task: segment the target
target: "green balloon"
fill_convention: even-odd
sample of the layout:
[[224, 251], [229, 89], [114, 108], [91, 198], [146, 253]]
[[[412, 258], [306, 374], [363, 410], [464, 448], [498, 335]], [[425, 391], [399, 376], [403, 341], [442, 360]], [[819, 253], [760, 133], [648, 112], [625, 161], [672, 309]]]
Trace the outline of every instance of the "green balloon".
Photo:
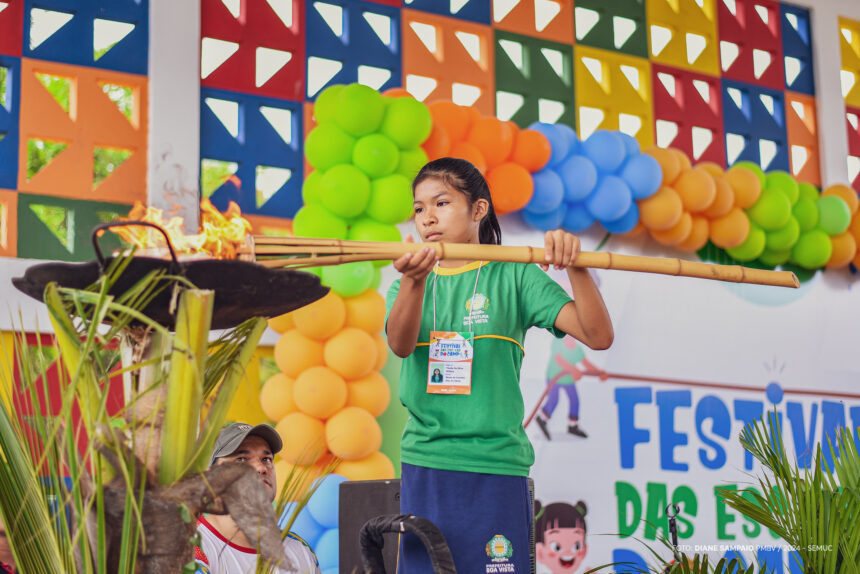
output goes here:
[[351, 163], [352, 155], [356, 140], [336, 125], [331, 123], [318, 125], [309, 133], [304, 146], [305, 156], [310, 164], [317, 170], [325, 171], [338, 164]]
[[791, 216], [792, 211], [789, 199], [784, 193], [774, 189], [764, 189], [759, 198], [747, 211], [751, 220], [766, 230], [775, 230], [780, 228], [786, 224]]
[[813, 229], [818, 225], [819, 217], [819, 210], [817, 204], [818, 195], [814, 200], [804, 196], [801, 190], [801, 196], [792, 209], [793, 217], [798, 221], [801, 232], [809, 231]]
[[799, 197], [799, 187], [797, 182], [793, 176], [789, 173], [781, 170], [767, 172], [765, 188], [776, 189], [784, 193], [788, 197], [791, 204], [794, 205], [797, 201]]
[[374, 290], [378, 290], [381, 284], [382, 280], [382, 272], [380, 268], [374, 268], [373, 278], [369, 287]]
[[323, 284], [328, 286], [338, 294], [343, 297], [349, 297], [357, 295], [367, 289], [373, 281], [374, 275], [374, 266], [369, 262], [354, 262], [333, 266], [328, 266], [323, 268], [322, 273], [322, 280]]
[[378, 131], [386, 109], [381, 95], [375, 90], [362, 84], [355, 83], [343, 87], [338, 93], [337, 104], [334, 119], [343, 130], [355, 136], [362, 136]]
[[[363, 218], [358, 220], [349, 227], [347, 240], [365, 241], [398, 242], [402, 241], [402, 237], [400, 232], [396, 226], [391, 224], [381, 223], [370, 218]], [[380, 268], [388, 265], [392, 260], [381, 260], [372, 262], [374, 266]]]
[[426, 105], [410, 97], [403, 97], [393, 100], [386, 108], [380, 131], [394, 141], [400, 149], [407, 149], [419, 146], [428, 138], [432, 129], [432, 118]]
[[400, 174], [407, 178], [411, 183], [417, 175], [421, 168], [428, 162], [428, 158], [423, 148], [418, 147], [410, 149], [401, 150], [400, 155], [400, 160], [396, 169], [396, 173]]
[[790, 217], [787, 224], [777, 230], [766, 232], [766, 249], [772, 251], [781, 251], [790, 250], [799, 237], [801, 230], [798, 222], [795, 218]]
[[365, 211], [370, 195], [370, 183], [366, 175], [351, 164], [342, 164], [331, 168], [322, 177], [320, 187], [320, 198], [324, 206], [338, 216], [345, 218], [355, 217]]
[[320, 203], [321, 201], [319, 195], [322, 176], [322, 172], [315, 170], [304, 180], [302, 188], [302, 198], [304, 204]]
[[798, 183], [799, 190], [799, 194], [801, 198], [806, 198], [816, 202], [820, 195], [819, 190], [814, 185], [804, 182]]
[[757, 226], [751, 223], [749, 233], [743, 243], [735, 247], [726, 250], [730, 257], [740, 262], [752, 261], [756, 259], [761, 255], [765, 248], [766, 242], [766, 236], [764, 230]]
[[742, 161], [734, 164], [730, 167], [744, 167], [754, 172], [759, 179], [761, 183], [762, 188], [766, 188], [766, 177], [761, 167], [757, 164], [753, 162], [749, 161]]
[[399, 174], [394, 174], [381, 178], [371, 181], [371, 193], [366, 212], [370, 217], [380, 222], [394, 224], [403, 222], [409, 219], [413, 213], [413, 198], [410, 180]]
[[851, 222], [851, 212], [849, 207], [845, 201], [837, 196], [832, 195], [821, 197], [817, 200], [817, 205], [819, 212], [819, 218], [818, 227], [826, 233], [832, 236], [840, 234], [847, 230]]
[[801, 233], [800, 237], [792, 249], [791, 261], [804, 268], [810, 270], [817, 269], [824, 266], [829, 259], [832, 253], [832, 242], [826, 233], [820, 229], [813, 230]]
[[759, 257], [758, 260], [765, 265], [769, 267], [775, 267], [788, 262], [791, 256], [791, 249], [781, 250], [782, 251], [776, 250], [765, 249]]
[[363, 137], [358, 140], [353, 150], [352, 163], [371, 178], [377, 178], [393, 173], [399, 163], [400, 155], [398, 148], [388, 137], [378, 133], [374, 133]]
[[339, 96], [344, 87], [343, 85], [331, 85], [321, 92], [317, 97], [313, 106], [313, 114], [316, 120], [317, 124], [327, 123], [335, 121], [335, 117], [338, 106]]
[[318, 267], [312, 267], [301, 269], [301, 271], [312, 274], [320, 278], [322, 278], [322, 267], [316, 266]]
[[347, 227], [345, 222], [336, 215], [332, 213], [321, 204], [309, 204], [299, 209], [293, 220], [293, 229], [296, 236], [338, 239], [345, 239], [347, 234]]

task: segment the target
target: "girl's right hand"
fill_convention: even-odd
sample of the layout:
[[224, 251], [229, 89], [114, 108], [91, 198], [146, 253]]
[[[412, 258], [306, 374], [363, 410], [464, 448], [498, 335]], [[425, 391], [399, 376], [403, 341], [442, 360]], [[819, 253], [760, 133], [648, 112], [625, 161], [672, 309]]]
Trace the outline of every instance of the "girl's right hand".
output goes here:
[[[393, 264], [396, 270], [403, 274], [403, 277], [422, 284], [438, 261], [435, 249], [426, 247], [415, 253], [408, 253], [393, 261]], [[412, 243], [413, 239], [410, 234], [405, 238], [405, 242]]]

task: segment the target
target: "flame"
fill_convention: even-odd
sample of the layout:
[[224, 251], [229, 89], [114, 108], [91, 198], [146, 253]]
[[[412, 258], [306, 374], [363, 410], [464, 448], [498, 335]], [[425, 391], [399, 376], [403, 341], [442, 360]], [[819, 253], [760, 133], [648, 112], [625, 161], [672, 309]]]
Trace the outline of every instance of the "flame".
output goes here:
[[[180, 217], [164, 218], [164, 210], [137, 202], [125, 218], [120, 218], [121, 221], [140, 220], [156, 224], [165, 229], [177, 254], [204, 254], [221, 259], [235, 259], [238, 247], [242, 245], [246, 236], [252, 229], [251, 223], [241, 216], [241, 209], [232, 201], [224, 213], [219, 212], [208, 199], [202, 199], [200, 206], [200, 233], [187, 236], [184, 232], [184, 219]], [[141, 249], [166, 249], [163, 235], [150, 227], [116, 227], [114, 230], [124, 241]]]

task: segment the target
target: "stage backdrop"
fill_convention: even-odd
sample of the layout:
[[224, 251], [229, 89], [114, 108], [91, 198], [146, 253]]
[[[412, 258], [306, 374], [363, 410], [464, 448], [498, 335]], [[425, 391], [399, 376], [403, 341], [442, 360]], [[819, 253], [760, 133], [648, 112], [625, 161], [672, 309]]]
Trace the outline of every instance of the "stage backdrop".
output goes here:
[[[615, 326], [615, 342], [609, 350], [597, 352], [556, 341], [548, 332], [533, 330], [526, 337], [522, 382], [527, 417], [542, 401], [549, 375], [565, 378], [571, 363], [581, 368], [588, 363], [610, 375], [605, 381], [586, 375], [573, 385], [560, 385], [547, 425], [550, 441], [534, 420], [526, 428], [537, 453], [533, 471], [537, 499], [558, 524], [585, 523], [585, 539], [574, 529], [538, 533], [538, 573], [570, 574], [613, 561], [642, 562], [651, 556], [637, 538], [670, 556], [657, 539], [669, 535], [665, 507], [672, 501], [682, 506], [678, 521], [679, 541], [689, 553], [706, 549], [713, 558], [739, 550], [748, 563], [755, 555], [773, 565], [778, 573], [793, 571], [785, 544], [723, 504], [715, 491], [717, 487], [740, 488], [757, 484], [753, 477], [762, 469], [738, 443], [743, 425], [775, 409], [781, 417], [784, 441], [802, 464], [809, 465], [816, 445], [839, 426], [860, 426], [860, 354], [856, 350], [860, 312], [860, 282], [847, 271], [820, 273], [796, 290], [601, 270], [595, 273]], [[541, 245], [542, 235], [525, 227], [514, 215], [503, 218], [504, 244]], [[643, 251], [648, 247], [630, 239], [612, 238], [602, 249], [619, 252], [673, 256], [671, 251]], [[595, 250], [603, 235], [582, 236], [583, 250]], [[555, 279], [567, 286], [564, 272], [550, 272]], [[577, 420], [573, 433], [569, 432], [571, 413]]]

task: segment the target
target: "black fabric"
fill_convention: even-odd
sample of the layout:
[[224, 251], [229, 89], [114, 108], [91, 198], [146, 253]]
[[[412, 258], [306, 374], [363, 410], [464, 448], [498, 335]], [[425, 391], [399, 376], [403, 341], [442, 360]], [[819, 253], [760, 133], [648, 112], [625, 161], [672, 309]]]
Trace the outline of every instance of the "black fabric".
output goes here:
[[384, 546], [384, 534], [389, 533], [413, 533], [421, 540], [427, 550], [433, 569], [434, 574], [457, 574], [452, 555], [442, 532], [430, 521], [424, 518], [406, 514], [384, 515], [368, 520], [363, 526], [360, 532], [360, 540], [363, 566], [366, 574], [387, 574], [383, 563], [382, 550]]

